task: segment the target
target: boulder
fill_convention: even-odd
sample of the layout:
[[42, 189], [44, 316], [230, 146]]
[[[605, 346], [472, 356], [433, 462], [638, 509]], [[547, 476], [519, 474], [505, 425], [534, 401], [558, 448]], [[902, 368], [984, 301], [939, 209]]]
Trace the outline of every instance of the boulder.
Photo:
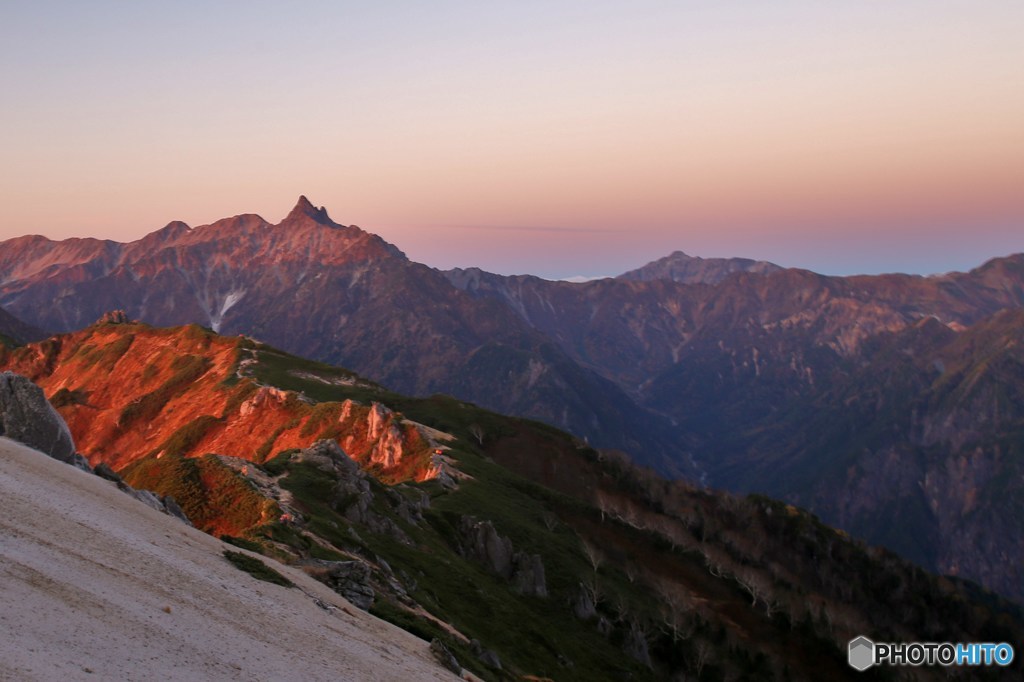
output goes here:
[[75, 448], [71, 434], [63, 419], [47, 400], [41, 388], [25, 377], [8, 371], [0, 374], [0, 435], [20, 442], [63, 462], [75, 464]]

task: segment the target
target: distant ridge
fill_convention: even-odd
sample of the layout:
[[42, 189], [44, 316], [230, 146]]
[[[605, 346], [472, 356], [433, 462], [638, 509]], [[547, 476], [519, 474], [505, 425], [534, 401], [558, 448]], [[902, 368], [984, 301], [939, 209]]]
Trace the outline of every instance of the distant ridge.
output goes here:
[[782, 270], [782, 267], [766, 261], [760, 261], [744, 258], [704, 258], [692, 256], [678, 250], [669, 255], [638, 268], [619, 275], [619, 279], [638, 281], [647, 281], [665, 279], [681, 283], [698, 283], [717, 284], [730, 274], [737, 272], [747, 272], [757, 274], [766, 274]]

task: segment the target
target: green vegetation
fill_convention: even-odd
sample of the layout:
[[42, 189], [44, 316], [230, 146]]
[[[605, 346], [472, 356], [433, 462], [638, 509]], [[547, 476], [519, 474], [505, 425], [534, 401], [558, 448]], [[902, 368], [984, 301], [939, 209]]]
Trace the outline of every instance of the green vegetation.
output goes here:
[[276, 518], [280, 513], [275, 504], [260, 494], [250, 483], [224, 464], [214, 455], [206, 455], [200, 458], [186, 458], [173, 454], [165, 454], [159, 458], [149, 457], [135, 461], [119, 472], [128, 484], [138, 489], [151, 490], [161, 495], [173, 497], [196, 527], [217, 536], [226, 535], [238, 536], [248, 529], [258, 526], [267, 518]]
[[119, 419], [119, 425], [123, 428], [128, 428], [138, 422], [152, 419], [157, 416], [175, 395], [206, 372], [210, 365], [210, 361], [202, 356], [194, 355], [185, 355], [176, 358], [172, 365], [175, 374], [158, 388], [134, 401], [124, 408]]
[[259, 553], [264, 553], [264, 546], [259, 542], [242, 537], [238, 537], [227, 535], [223, 535], [219, 538], [225, 542], [244, 549]]
[[211, 415], [203, 415], [179, 428], [158, 448], [150, 454], [155, 455], [162, 451], [165, 455], [180, 456], [185, 454], [191, 450], [198, 444], [211, 428], [223, 421]]
[[127, 352], [135, 340], [135, 334], [123, 334], [107, 345], [97, 347], [91, 344], [83, 344], [76, 352], [75, 357], [86, 364], [99, 367], [107, 372], [112, 372], [117, 363]]
[[72, 405], [82, 405], [87, 403], [87, 393], [81, 389], [71, 390], [65, 388], [61, 388], [49, 399], [50, 403], [56, 408], [66, 407]]
[[[457, 437], [448, 453], [468, 479], [451, 492], [432, 482], [389, 489], [401, 496], [417, 488], [430, 494], [431, 503], [418, 524], [402, 517], [389, 490], [371, 479], [372, 512], [387, 522], [355, 523], [344, 513], [357, 499], [338, 493], [332, 475], [280, 453], [266, 465], [291, 493], [305, 518], [301, 529], [268, 527], [259, 534], [291, 548], [299, 557], [312, 555], [311, 533], [346, 554], [374, 562], [385, 559], [419, 606], [500, 655], [505, 673], [491, 671], [432, 620], [418, 616], [391, 595], [379, 592], [372, 612], [426, 639], [443, 638], [465, 666], [486, 679], [533, 674], [558, 679], [660, 679], [678, 673], [701, 679], [839, 679], [851, 676], [842, 648], [848, 638], [862, 631], [896, 639], [1020, 635], [1024, 615], [1002, 599], [986, 605], [960, 583], [940, 582], [892, 554], [865, 548], [803, 511], [756, 495], [746, 499], [692, 489], [684, 483], [664, 481], [612, 454], [595, 452], [559, 430], [528, 420], [502, 417], [449, 397], [406, 398], [369, 385], [331, 385], [301, 376], [301, 371], [330, 377], [327, 366], [300, 361], [294, 367], [285, 354], [262, 352], [254, 371], [258, 379], [325, 401], [381, 402], [409, 418]], [[465, 516], [488, 522], [520, 552], [542, 556], [548, 591], [547, 598], [518, 595], [512, 584], [469, 554], [461, 526]], [[595, 598], [594, 615], [581, 621], [572, 611], [583, 592]], [[877, 670], [863, 678], [886, 679], [892, 676]]]
[[[265, 345], [257, 344], [255, 349], [258, 362], [254, 368], [255, 377], [258, 381], [281, 389], [300, 392], [319, 402], [350, 399], [360, 402], [384, 401], [395, 395], [350, 371], [322, 363], [289, 355]], [[303, 374], [322, 377], [325, 381], [307, 378]]]
[[243, 553], [230, 550], [223, 550], [223, 556], [237, 568], [260, 580], [286, 587], [294, 587], [294, 583], [274, 569], [268, 566], [260, 560]]

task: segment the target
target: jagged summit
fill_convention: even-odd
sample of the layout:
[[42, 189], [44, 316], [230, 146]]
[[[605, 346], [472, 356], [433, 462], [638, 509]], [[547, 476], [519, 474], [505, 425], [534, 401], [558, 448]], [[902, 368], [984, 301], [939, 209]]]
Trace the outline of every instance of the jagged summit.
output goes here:
[[120, 325], [125, 324], [130, 324], [134, 323], [124, 310], [113, 310], [105, 313], [97, 320], [96, 325], [107, 324], [116, 324]]
[[335, 225], [329, 216], [325, 207], [317, 207], [313, 205], [305, 195], [300, 195], [296, 204], [285, 219], [284, 223], [302, 219], [304, 217], [309, 218], [318, 223], [326, 225]]

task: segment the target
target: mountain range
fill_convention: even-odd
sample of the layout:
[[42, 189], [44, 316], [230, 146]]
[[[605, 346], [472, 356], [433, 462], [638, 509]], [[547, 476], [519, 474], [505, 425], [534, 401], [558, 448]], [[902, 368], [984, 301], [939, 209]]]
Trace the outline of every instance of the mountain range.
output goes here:
[[832, 277], [745, 259], [695, 259], [679, 252], [624, 275], [579, 284], [488, 273], [472, 268], [441, 271], [409, 261], [397, 248], [355, 226], [341, 226], [303, 197], [284, 220], [275, 225], [248, 214], [193, 228], [176, 222], [133, 243], [24, 237], [0, 243], [0, 305], [30, 325], [53, 332], [76, 331], [114, 308], [154, 325], [197, 323], [224, 334], [246, 334], [290, 352], [350, 368], [395, 391], [420, 396], [443, 392], [497, 411], [539, 419], [574, 433], [596, 446], [626, 451], [636, 462], [711, 486], [768, 493], [806, 505], [827, 521], [889, 547], [935, 571], [970, 577], [1019, 600], [1024, 551], [1021, 532], [1019, 350], [1024, 299], [1024, 254], [995, 259], [965, 274]]
[[[90, 603], [124, 608], [126, 599], [103, 594], [130, 574], [145, 621], [136, 629], [161, 643], [156, 663], [112, 657], [74, 647], [49, 658], [65, 666], [78, 661], [101, 670], [162, 671], [178, 646], [215, 671], [256, 646], [265, 665], [281, 667], [309, 647], [296, 639], [315, 628], [314, 652], [343, 637], [342, 649], [359, 670], [384, 650], [390, 664], [422, 666], [426, 646], [399, 637], [357, 610], [361, 609], [419, 636], [444, 665], [486, 679], [727, 679], [780, 680], [863, 679], [846, 662], [846, 642], [863, 632], [885, 641], [1021, 641], [1024, 613], [1015, 605], [964, 580], [937, 577], [883, 549], [867, 547], [798, 508], [757, 495], [738, 497], [659, 478], [614, 452], [593, 450], [578, 438], [538, 422], [495, 414], [451, 397], [404, 397], [342, 368], [295, 357], [246, 336], [222, 336], [196, 325], [156, 329], [117, 312], [81, 330], [0, 353], [0, 366], [36, 381], [66, 422], [77, 449], [103, 481], [73, 470], [51, 473], [37, 507], [66, 503], [54, 532], [64, 543], [76, 541], [67, 528], [102, 528], [73, 552], [89, 567], [84, 587]], [[275, 615], [310, 611], [309, 621], [267, 643], [267, 634], [224, 622], [223, 614], [245, 614], [271, 629]], [[22, 563], [45, 526], [24, 527], [33, 511], [6, 494], [4, 519], [18, 539]], [[144, 501], [149, 496], [182, 511], [194, 525], [223, 541], [199, 540], [178, 522], [146, 508], [130, 519], [131, 500], [114, 486]], [[202, 609], [181, 594], [179, 573], [203, 571], [229, 584], [222, 599], [208, 593], [209, 578], [199, 578]], [[39, 476], [1, 466], [4, 490], [40, 490]], [[47, 599], [65, 583], [58, 564], [50, 564], [44, 590], [18, 577], [19, 588]], [[218, 658], [195, 640], [195, 633], [212, 631], [238, 644]], [[88, 636], [124, 640], [122, 622], [104, 618]], [[4, 624], [33, 621], [21, 603], [6, 607]], [[1019, 667], [978, 671], [986, 679], [1017, 679]], [[277, 583], [263, 588], [239, 572], [233, 580], [224, 557], [253, 576]], [[341, 604], [309, 585], [315, 577], [348, 601]], [[101, 550], [131, 537], [122, 562]], [[946, 679], [945, 669], [915, 669], [915, 679]], [[333, 656], [294, 666], [294, 671], [338, 664]], [[75, 620], [90, 617], [77, 600], [66, 606]], [[3, 403], [6, 424], [27, 410]], [[248, 591], [260, 595], [258, 610], [239, 603]], [[175, 642], [189, 627], [193, 637], [185, 648]], [[208, 614], [209, 628], [194, 622], [197, 613]], [[867, 677], [887, 680], [886, 670], [873, 670]]]

